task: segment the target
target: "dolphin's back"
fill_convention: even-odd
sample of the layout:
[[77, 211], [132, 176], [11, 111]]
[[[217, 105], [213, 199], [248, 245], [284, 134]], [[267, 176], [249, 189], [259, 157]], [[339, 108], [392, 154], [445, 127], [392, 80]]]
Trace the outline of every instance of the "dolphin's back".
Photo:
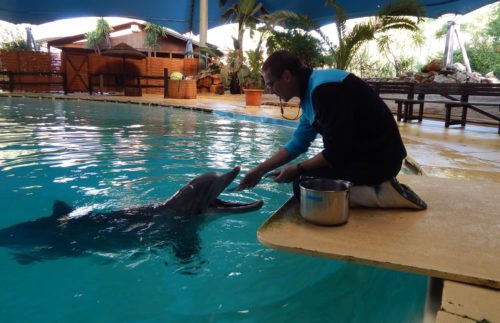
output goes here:
[[53, 211], [51, 215], [53, 217], [58, 217], [69, 214], [70, 213], [75, 209], [63, 201], [57, 200], [56, 200], [53, 205]]

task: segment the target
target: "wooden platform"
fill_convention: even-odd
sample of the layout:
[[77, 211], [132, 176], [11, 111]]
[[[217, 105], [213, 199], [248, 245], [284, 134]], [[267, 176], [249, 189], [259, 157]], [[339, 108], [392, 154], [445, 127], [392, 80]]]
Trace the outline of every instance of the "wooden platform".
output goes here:
[[418, 211], [399, 209], [351, 209], [349, 222], [345, 225], [337, 227], [328, 227], [313, 225], [302, 219], [299, 214], [299, 201], [291, 199], [259, 228], [258, 233], [258, 240], [267, 246], [281, 250], [354, 262], [425, 275], [500, 289], [500, 185], [496, 183], [487, 183], [422, 176], [400, 176], [398, 180], [408, 185], [428, 203], [428, 210]]

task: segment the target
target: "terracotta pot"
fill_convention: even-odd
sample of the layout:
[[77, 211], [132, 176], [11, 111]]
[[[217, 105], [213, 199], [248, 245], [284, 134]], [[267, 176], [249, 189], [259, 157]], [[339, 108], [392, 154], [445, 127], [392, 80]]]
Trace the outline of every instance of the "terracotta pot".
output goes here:
[[245, 94], [246, 104], [248, 106], [260, 106], [263, 90], [261, 89], [244, 89]]

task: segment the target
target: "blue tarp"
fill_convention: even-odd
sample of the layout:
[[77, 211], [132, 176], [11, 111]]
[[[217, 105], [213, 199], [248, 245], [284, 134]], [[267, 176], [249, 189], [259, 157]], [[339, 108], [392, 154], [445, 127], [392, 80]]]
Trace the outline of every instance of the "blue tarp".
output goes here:
[[[104, 17], [108, 16], [135, 18], [162, 25], [182, 33], [190, 31], [192, 25], [194, 33], [198, 34], [199, 22], [199, 0], [146, 0], [142, 1], [118, 0], [16, 0], [0, 0], [0, 20], [16, 23], [40, 24], [61, 19], [92, 16]], [[322, 25], [333, 22], [333, 9], [324, 7], [325, 0], [261, 0], [265, 8], [270, 12], [281, 9], [286, 9], [309, 16]], [[446, 13], [464, 14], [488, 4], [496, 2], [491, 0], [421, 0], [426, 8], [426, 16], [431, 17], [437, 17]], [[337, 0], [337, 3], [343, 6], [351, 18], [370, 16], [390, 0]], [[212, 28], [225, 23], [220, 17], [223, 10], [218, 5], [219, 0], [208, 0], [208, 28]], [[229, 0], [227, 6], [239, 0]]]

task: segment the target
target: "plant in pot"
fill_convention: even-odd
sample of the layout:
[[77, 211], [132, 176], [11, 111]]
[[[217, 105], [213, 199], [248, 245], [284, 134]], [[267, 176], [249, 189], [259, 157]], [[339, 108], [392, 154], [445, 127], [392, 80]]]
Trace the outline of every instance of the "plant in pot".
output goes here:
[[264, 90], [264, 82], [261, 73], [263, 62], [263, 53], [260, 47], [262, 39], [262, 37], [257, 47], [253, 50], [246, 51], [248, 62], [249, 72], [246, 78], [244, 92], [245, 92], [246, 106], [260, 106], [262, 98], [262, 94]]

